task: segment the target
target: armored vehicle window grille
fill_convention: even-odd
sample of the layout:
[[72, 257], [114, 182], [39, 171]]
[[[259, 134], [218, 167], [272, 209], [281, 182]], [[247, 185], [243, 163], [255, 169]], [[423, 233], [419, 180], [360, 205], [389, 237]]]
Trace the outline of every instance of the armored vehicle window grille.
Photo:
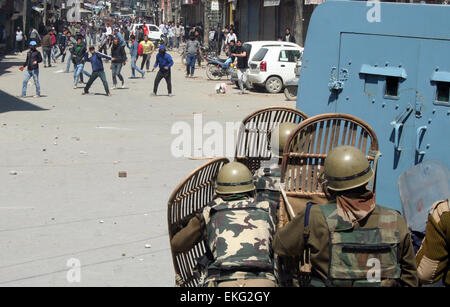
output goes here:
[[436, 102], [443, 103], [449, 103], [450, 87], [450, 82], [437, 82], [437, 89], [436, 98]]
[[399, 79], [398, 77], [392, 77], [388, 76], [386, 77], [385, 96], [392, 97], [398, 97]]
[[259, 49], [257, 53], [256, 53], [252, 59], [252, 61], [262, 61], [266, 55], [268, 51], [268, 49], [266, 48], [262, 48], [260, 49]]

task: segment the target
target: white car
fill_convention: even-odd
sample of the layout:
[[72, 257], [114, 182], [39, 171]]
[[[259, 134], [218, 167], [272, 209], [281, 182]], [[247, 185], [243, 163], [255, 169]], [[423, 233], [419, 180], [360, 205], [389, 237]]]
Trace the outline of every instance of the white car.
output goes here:
[[[259, 49], [263, 47], [268, 47], [266, 48], [275, 47], [300, 47], [300, 46], [294, 43], [282, 41], [251, 41], [243, 44], [243, 48], [248, 52], [248, 59], [251, 60], [252, 58]], [[238, 79], [238, 74], [234, 71], [231, 75], [231, 82], [233, 82], [237, 83]], [[251, 87], [250, 83], [248, 86]]]
[[[164, 36], [162, 32], [159, 28], [158, 26], [151, 24], [146, 24], [149, 30], [149, 34], [148, 35], [150, 40], [153, 41], [159, 41], [160, 39], [164, 39]], [[144, 24], [132, 24], [130, 30], [130, 34], [132, 35], [136, 35], [138, 31], [138, 28]]]
[[278, 47], [262, 47], [255, 53], [249, 62], [248, 80], [255, 86], [264, 86], [269, 93], [279, 93], [284, 87], [285, 82], [296, 77], [295, 74], [295, 69], [298, 61], [301, 61], [303, 52], [303, 48], [297, 45], [296, 47], [286, 46]]

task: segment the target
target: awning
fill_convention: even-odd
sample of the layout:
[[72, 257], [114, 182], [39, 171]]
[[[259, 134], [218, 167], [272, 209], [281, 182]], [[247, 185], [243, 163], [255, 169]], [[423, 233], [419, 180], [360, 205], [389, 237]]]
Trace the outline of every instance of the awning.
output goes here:
[[33, 6], [32, 9], [40, 13], [42, 13], [43, 12], [44, 8], [40, 8], [40, 7]]
[[389, 66], [382, 67], [367, 65], [369, 64], [363, 64], [360, 71], [361, 74], [382, 75], [380, 76], [384, 76], [399, 77], [406, 79], [407, 78], [407, 74], [405, 69], [404, 68]]
[[444, 82], [450, 82], [450, 72], [442, 71], [436, 71], [432, 74], [431, 81]]

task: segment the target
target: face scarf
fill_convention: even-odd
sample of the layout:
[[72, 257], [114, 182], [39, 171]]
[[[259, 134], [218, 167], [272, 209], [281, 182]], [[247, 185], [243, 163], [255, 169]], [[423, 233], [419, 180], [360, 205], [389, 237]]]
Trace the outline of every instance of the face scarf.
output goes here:
[[338, 215], [345, 221], [352, 223], [352, 225], [368, 216], [375, 208], [375, 197], [373, 193], [369, 191], [363, 194], [357, 193], [351, 193], [343, 195], [338, 195], [336, 198]]

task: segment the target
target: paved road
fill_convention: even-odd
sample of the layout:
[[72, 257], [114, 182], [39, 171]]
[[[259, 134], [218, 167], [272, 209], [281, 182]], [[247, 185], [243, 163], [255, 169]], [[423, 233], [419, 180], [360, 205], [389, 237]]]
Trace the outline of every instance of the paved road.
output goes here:
[[[171, 192], [184, 177], [205, 161], [173, 157], [170, 146], [176, 137], [170, 130], [175, 122], [184, 121], [193, 127], [193, 114], [203, 114], [203, 123], [214, 121], [221, 123], [240, 121], [248, 114], [260, 108], [272, 105], [294, 106], [294, 102], [285, 102], [283, 94], [273, 95], [252, 92], [243, 96], [237, 94], [238, 90], [229, 85], [226, 95], [217, 95], [214, 88], [217, 82], [206, 81], [205, 70], [197, 70], [197, 79], [185, 79], [182, 64], [176, 64], [173, 69], [174, 96], [168, 98], [164, 80], [160, 86], [160, 96], [150, 97], [155, 73], [148, 73], [145, 79], [127, 79], [131, 75], [129, 63], [123, 70], [127, 88], [113, 91], [113, 97], [105, 97], [100, 80], [96, 81], [89, 96], [81, 96], [82, 88], [74, 90], [72, 74], [62, 73], [64, 63], [48, 69], [41, 67], [40, 78], [43, 98], [18, 99], [24, 74], [15, 67], [23, 61], [23, 56], [8, 56], [0, 62], [0, 251], [0, 286], [174, 286], [174, 276], [167, 231], [167, 201]], [[81, 283], [67, 282], [67, 261], [73, 257], [81, 262]], [[127, 178], [118, 178], [119, 171], [127, 171]], [[34, 95], [34, 84], [30, 85], [28, 95]], [[176, 63], [181, 63], [178, 55], [172, 54]], [[106, 73], [111, 86], [110, 70]]]

